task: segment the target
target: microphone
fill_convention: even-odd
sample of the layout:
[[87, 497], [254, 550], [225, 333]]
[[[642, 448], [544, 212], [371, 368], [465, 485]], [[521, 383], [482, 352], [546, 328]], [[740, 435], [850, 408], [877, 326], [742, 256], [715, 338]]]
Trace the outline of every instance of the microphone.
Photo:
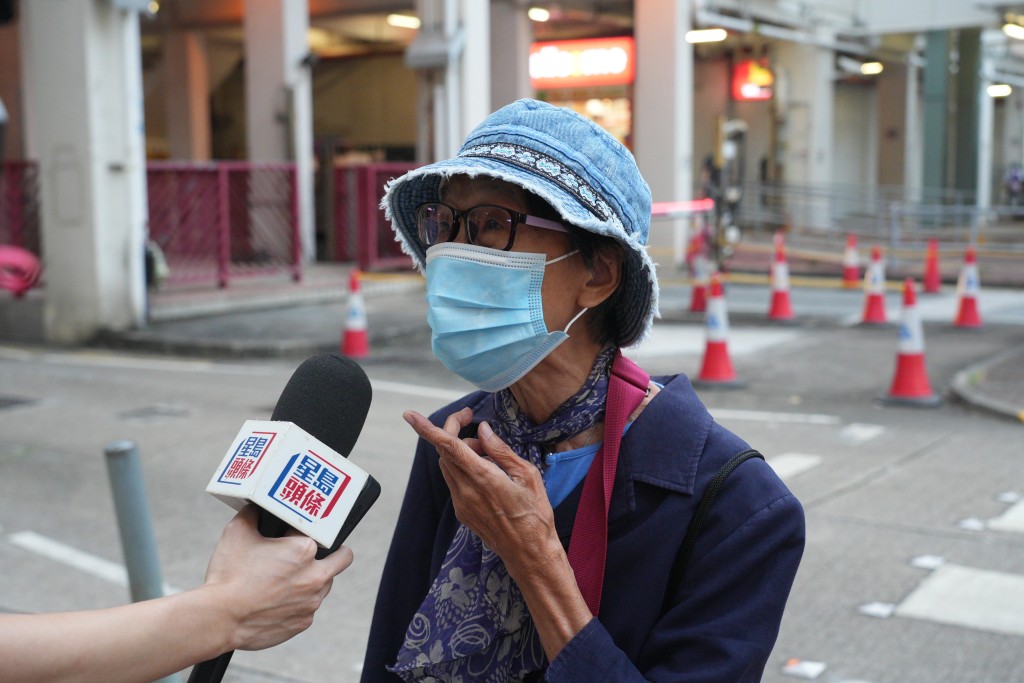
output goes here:
[[[381, 487], [374, 478], [347, 460], [363, 426], [372, 398], [371, 384], [359, 364], [338, 354], [321, 354], [308, 358], [294, 371], [277, 402], [270, 421], [246, 420], [214, 475], [206, 491], [238, 510], [250, 501], [260, 507], [259, 530], [266, 537], [281, 537], [292, 527], [318, 541], [317, 559], [337, 550], [379, 496]], [[232, 655], [230, 651], [193, 667], [188, 683], [215, 683], [221, 681]]]

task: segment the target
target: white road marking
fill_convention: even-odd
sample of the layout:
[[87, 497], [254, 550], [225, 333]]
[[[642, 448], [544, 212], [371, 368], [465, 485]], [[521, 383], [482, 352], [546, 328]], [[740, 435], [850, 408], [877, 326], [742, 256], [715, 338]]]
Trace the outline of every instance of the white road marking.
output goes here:
[[826, 425], [835, 425], [841, 423], [840, 417], [822, 414], [792, 413], [713, 408], [709, 407], [709, 412], [717, 419], [729, 419], [789, 423], [796, 423]]
[[24, 362], [33, 362], [46, 364], [167, 371], [172, 372], [194, 372], [208, 374], [219, 374], [251, 376], [256, 375], [268, 375], [278, 372], [274, 368], [259, 364], [246, 365], [197, 360], [167, 359], [115, 355], [92, 352], [75, 352], [59, 353], [27, 351], [20, 349], [0, 346], [0, 359]]
[[1024, 611], [1020, 607], [1024, 602], [1024, 576], [951, 564], [945, 564], [929, 574], [913, 592], [897, 606], [897, 616], [914, 618], [1010, 635], [1024, 636]]
[[459, 399], [471, 392], [472, 388], [462, 391], [458, 391], [405, 383], [380, 380], [371, 380], [371, 385], [374, 391], [379, 391], [452, 401]]
[[781, 479], [788, 481], [797, 475], [818, 465], [822, 461], [822, 457], [817, 455], [794, 453], [786, 453], [766, 459], [767, 462]]
[[1018, 502], [1010, 507], [1001, 515], [987, 521], [987, 527], [994, 530], [1020, 533], [1024, 533], [1024, 502]]
[[[706, 346], [705, 330], [703, 326], [670, 324], [661, 323], [654, 326], [648, 339], [634, 347], [629, 347], [623, 350], [626, 356], [636, 361], [641, 361], [646, 357], [663, 356], [704, 353]], [[729, 356], [740, 356], [752, 354], [774, 346], [786, 343], [798, 338], [798, 333], [793, 330], [784, 330], [769, 328], [740, 328], [730, 329], [728, 341]]]
[[840, 439], [845, 442], [857, 445], [864, 443], [879, 436], [885, 431], [884, 427], [880, 425], [860, 423], [851, 423], [843, 428], [839, 433]]
[[[32, 531], [22, 531], [10, 535], [8, 539], [11, 544], [114, 584], [127, 587], [128, 583], [127, 571], [124, 566], [77, 549]], [[165, 594], [178, 593], [180, 589], [165, 583], [163, 587]]]

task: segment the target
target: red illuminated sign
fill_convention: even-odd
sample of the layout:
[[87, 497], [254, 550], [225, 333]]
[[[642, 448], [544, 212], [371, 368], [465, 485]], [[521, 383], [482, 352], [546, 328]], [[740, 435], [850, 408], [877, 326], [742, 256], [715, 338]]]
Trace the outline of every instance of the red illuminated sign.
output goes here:
[[754, 60], [746, 60], [735, 63], [733, 70], [731, 87], [733, 99], [740, 101], [753, 101], [768, 100], [772, 98], [773, 90], [774, 76], [769, 68]]
[[632, 37], [616, 37], [567, 41], [533, 43], [529, 59], [529, 72], [533, 88], [539, 90], [548, 89], [629, 84], [635, 80], [635, 45]]

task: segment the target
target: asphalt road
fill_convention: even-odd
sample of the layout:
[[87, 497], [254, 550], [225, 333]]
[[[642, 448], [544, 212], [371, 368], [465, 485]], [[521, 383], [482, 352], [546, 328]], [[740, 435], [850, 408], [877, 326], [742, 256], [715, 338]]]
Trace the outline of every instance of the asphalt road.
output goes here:
[[[884, 406], [877, 401], [891, 383], [896, 349], [895, 327], [856, 327], [839, 315], [791, 326], [771, 326], [753, 320], [763, 306], [763, 291], [735, 295], [731, 356], [745, 389], [700, 391], [715, 416], [762, 451], [804, 503], [808, 520], [808, 546], [764, 681], [797, 681], [790, 664], [823, 682], [938, 683], [1024, 680], [1024, 439], [1024, 427], [948, 400], [935, 410]], [[205, 485], [244, 418], [266, 418], [299, 359], [214, 361], [91, 350], [48, 351], [8, 346], [0, 351], [0, 485], [0, 610], [32, 612], [85, 609], [124, 603], [129, 593], [113, 572], [123, 561], [103, 453], [106, 443], [130, 438], [140, 447], [164, 581], [179, 590], [200, 584], [209, 554], [232, 511], [204, 493]], [[356, 681], [379, 574], [407, 477], [415, 436], [400, 417], [404, 408], [428, 412], [469, 388], [431, 359], [424, 338], [364, 365], [375, 391], [366, 427], [350, 457], [381, 481], [383, 496], [349, 539], [356, 563], [340, 577], [310, 631], [266, 653], [236, 653], [225, 681]], [[968, 333], [926, 316], [928, 374], [937, 392], [943, 394], [959, 369], [1024, 340], [1024, 322], [1008, 307], [1005, 320], [989, 320], [983, 332]], [[702, 325], [681, 312], [659, 323], [650, 344], [633, 354], [650, 373], [697, 372], [703, 349]], [[684, 310], [668, 296], [662, 312]], [[834, 311], [834, 300], [814, 303]]]

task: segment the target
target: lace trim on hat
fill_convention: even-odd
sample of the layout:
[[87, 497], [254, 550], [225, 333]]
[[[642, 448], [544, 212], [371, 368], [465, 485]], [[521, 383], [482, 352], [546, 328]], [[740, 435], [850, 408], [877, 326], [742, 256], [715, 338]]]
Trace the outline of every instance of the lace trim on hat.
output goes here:
[[584, 179], [555, 158], [524, 146], [506, 143], [476, 145], [460, 153], [459, 157], [474, 157], [497, 158], [530, 171], [540, 171], [543, 176], [557, 184], [575, 197], [593, 213], [603, 220], [607, 220], [614, 215], [610, 208], [595, 189]]

